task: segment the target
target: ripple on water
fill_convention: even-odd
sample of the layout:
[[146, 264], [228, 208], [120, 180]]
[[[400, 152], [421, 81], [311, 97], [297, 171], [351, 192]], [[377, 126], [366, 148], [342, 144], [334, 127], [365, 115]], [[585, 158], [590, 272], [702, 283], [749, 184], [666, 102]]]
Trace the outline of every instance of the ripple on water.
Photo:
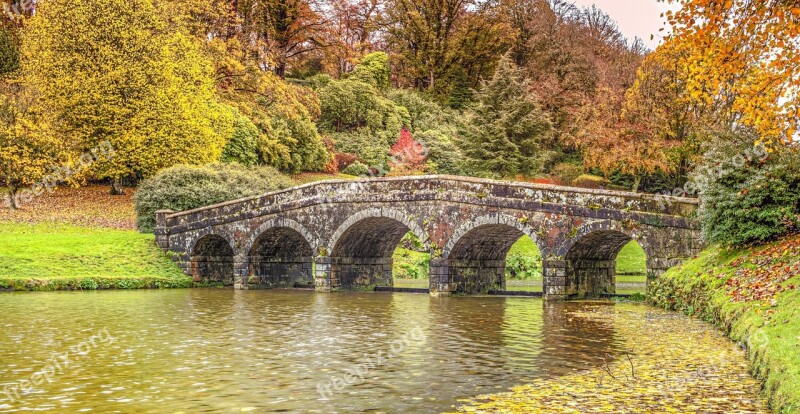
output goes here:
[[[647, 318], [648, 307], [595, 302], [547, 303], [532, 298], [432, 298], [426, 295], [353, 293], [318, 295], [309, 292], [208, 290], [107, 292], [67, 292], [4, 295], [0, 307], [0, 315], [14, 315], [14, 320], [2, 322], [0, 369], [2, 384], [22, 380], [44, 367], [50, 357], [88, 340], [95, 333], [106, 328], [115, 341], [98, 345], [53, 377], [53, 382], [42, 384], [16, 402], [0, 401], [0, 412], [31, 410], [50, 412], [250, 412], [428, 412], [449, 410], [460, 399], [507, 390], [518, 384], [550, 381], [599, 369], [608, 360], [616, 361], [636, 343], [631, 328], [621, 326], [621, 316], [679, 330], [683, 338], [703, 338], [715, 332], [704, 324], [687, 323], [687, 318]], [[318, 391], [335, 378], [353, 382], [323, 399]], [[356, 369], [366, 369], [363, 381], [346, 373]], [[747, 374], [744, 364], [736, 374]]]

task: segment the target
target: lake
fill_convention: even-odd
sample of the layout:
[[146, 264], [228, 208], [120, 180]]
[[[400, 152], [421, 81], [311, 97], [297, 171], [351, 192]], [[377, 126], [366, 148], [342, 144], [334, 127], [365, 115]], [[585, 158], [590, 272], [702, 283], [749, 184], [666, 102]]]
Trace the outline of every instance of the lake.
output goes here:
[[[67, 413], [80, 412], [224, 413], [247, 412], [385, 412], [390, 413], [451, 411], [467, 398], [510, 390], [512, 386], [589, 371], [624, 357], [635, 341], [630, 329], [619, 329], [628, 320], [645, 320], [648, 327], [669, 323], [683, 335], [713, 338], [735, 362], [734, 373], [748, 379], [745, 358], [723, 336], [704, 323], [642, 305], [594, 301], [551, 303], [531, 298], [491, 297], [433, 297], [423, 294], [389, 293], [347, 293], [317, 294], [307, 291], [239, 291], [219, 289], [24, 293], [0, 294], [0, 386], [0, 412], [34, 411]], [[761, 410], [754, 379], [749, 394], [729, 396]], [[593, 318], [591, 313], [613, 317]]]

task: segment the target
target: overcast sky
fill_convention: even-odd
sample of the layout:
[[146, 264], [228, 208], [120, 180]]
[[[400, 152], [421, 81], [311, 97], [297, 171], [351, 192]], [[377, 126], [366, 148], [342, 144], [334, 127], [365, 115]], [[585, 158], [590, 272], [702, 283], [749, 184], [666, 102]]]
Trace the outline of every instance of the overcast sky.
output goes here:
[[[653, 49], [660, 43], [660, 39], [658, 29], [663, 26], [663, 20], [659, 15], [670, 8], [677, 9], [674, 4], [670, 6], [656, 0], [570, 0], [579, 6], [589, 6], [595, 4], [617, 22], [622, 33], [630, 39], [639, 36], [647, 46]], [[651, 34], [656, 36], [652, 41], [650, 38]]]

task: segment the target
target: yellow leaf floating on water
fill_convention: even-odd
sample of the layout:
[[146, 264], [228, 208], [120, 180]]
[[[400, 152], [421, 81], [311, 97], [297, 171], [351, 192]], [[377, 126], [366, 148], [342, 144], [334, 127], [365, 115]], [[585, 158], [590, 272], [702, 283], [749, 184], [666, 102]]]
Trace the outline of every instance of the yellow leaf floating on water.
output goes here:
[[567, 316], [608, 323], [612, 327], [615, 337], [620, 338], [624, 349], [630, 352], [630, 358], [620, 355], [605, 366], [559, 377], [537, 379], [533, 383], [515, 387], [511, 392], [479, 396], [456, 407], [461, 412], [490, 413], [650, 413], [655, 412], [686, 413], [709, 412], [744, 413], [768, 413], [768, 409], [759, 396], [759, 383], [749, 375], [743, 352], [711, 326], [700, 321], [679, 317], [658, 317], [655, 324], [650, 316], [667, 314], [661, 311], [642, 306], [639, 310], [618, 312], [613, 307], [599, 306], [590, 311], [572, 312]]

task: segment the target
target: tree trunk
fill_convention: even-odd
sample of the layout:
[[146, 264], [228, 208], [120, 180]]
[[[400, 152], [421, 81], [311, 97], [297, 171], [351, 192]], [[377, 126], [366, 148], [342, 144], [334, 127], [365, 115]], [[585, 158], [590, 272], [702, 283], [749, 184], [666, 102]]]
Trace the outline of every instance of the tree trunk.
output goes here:
[[280, 62], [279, 62], [275, 69], [275, 74], [281, 78], [281, 79], [285, 79], [286, 67], [286, 63], [282, 61]]
[[111, 195], [124, 195], [125, 191], [121, 178], [117, 177], [113, 179], [111, 187], [111, 192], [110, 190]]
[[13, 188], [12, 188], [7, 191], [9, 192], [5, 194], [4, 200], [8, 208], [13, 211], [19, 208], [16, 202], [16, 194], [18, 190], [19, 189]]
[[634, 182], [632, 187], [632, 191], [634, 192], [638, 192], [641, 181], [641, 176], [637, 175], [635, 176], [634, 177]]

